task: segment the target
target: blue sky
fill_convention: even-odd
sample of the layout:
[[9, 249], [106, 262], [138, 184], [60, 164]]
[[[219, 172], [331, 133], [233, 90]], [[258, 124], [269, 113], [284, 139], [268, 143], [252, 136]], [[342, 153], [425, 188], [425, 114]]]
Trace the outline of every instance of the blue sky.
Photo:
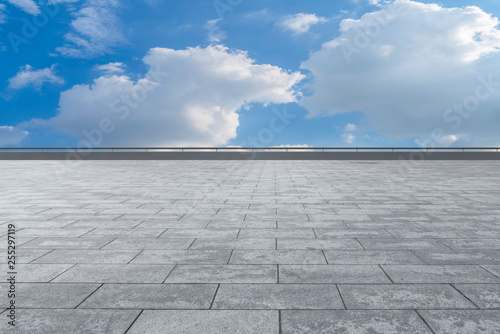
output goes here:
[[157, 0], [127, 1], [107, 0], [8, 0], [0, 3], [0, 146], [228, 146], [297, 146], [451, 146], [500, 145], [498, 130], [500, 118], [500, 33], [498, 22], [500, 7], [494, 0], [436, 2], [403, 0], [281, 1], [219, 0], [175, 1]]

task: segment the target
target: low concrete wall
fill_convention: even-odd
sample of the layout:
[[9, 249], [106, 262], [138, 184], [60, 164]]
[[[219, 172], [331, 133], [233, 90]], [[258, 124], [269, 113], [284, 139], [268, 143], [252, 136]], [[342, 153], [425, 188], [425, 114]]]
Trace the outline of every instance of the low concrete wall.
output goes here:
[[500, 160], [500, 152], [494, 152], [490, 151], [484, 152], [455, 152], [449, 151], [427, 152], [420, 151], [408, 152], [388, 152], [376, 151], [346, 152], [342, 151], [338, 152], [306, 152], [302, 151], [296, 152], [188, 152], [136, 152], [128, 151], [126, 152], [0, 152], [0, 160]]

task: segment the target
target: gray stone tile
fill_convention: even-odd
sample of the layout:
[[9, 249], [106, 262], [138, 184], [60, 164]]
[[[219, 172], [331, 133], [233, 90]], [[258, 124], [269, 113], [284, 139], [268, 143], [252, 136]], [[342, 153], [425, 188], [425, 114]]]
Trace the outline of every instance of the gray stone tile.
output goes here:
[[417, 239], [413, 240], [397, 239], [361, 239], [360, 237], [359, 241], [363, 246], [367, 250], [442, 250], [449, 251], [449, 249], [437, 240], [429, 239]]
[[165, 283], [277, 283], [277, 266], [273, 265], [177, 265], [166, 280]]
[[239, 229], [211, 229], [179, 228], [174, 229], [169, 229], [160, 237], [162, 238], [166, 237], [175, 238], [207, 238], [232, 239], [236, 238], [239, 232]]
[[25, 228], [17, 232], [18, 236], [29, 237], [71, 237], [76, 238], [81, 236], [87, 233], [93, 229], [91, 228], [68, 229], [56, 228], [45, 228], [42, 227], [38, 228]]
[[37, 258], [33, 263], [60, 263], [85, 264], [96, 263], [125, 264], [129, 262], [140, 253], [140, 250], [65, 250], [57, 249], [46, 255]]
[[320, 238], [389, 238], [393, 237], [386, 231], [382, 229], [351, 229], [347, 230], [343, 229], [335, 229], [315, 228], [314, 230], [317, 237]]
[[[29, 263], [38, 258], [52, 251], [53, 250], [47, 249], [25, 249], [21, 248], [17, 250], [16, 259], [16, 263], [19, 264], [24, 264]], [[7, 263], [8, 259], [7, 260], [7, 256], [0, 258], [0, 263]]]
[[500, 284], [455, 284], [454, 286], [473, 302], [480, 308], [500, 308]]
[[105, 284], [95, 293], [82, 304], [79, 308], [92, 308], [107, 309], [112, 308], [127, 309], [209, 309], [217, 288], [217, 284]]
[[469, 236], [463, 232], [455, 230], [429, 231], [414, 231], [402, 229], [389, 229], [388, 232], [396, 238], [401, 239], [430, 239], [435, 238], [439, 239], [460, 238], [466, 238]]
[[379, 266], [373, 265], [280, 265], [279, 270], [279, 282], [282, 283], [391, 283]]
[[341, 311], [324, 311], [326, 310], [304, 311], [287, 310], [282, 312], [282, 334], [300, 334], [304, 333], [327, 334], [333, 333], [338, 334], [400, 334], [404, 333], [421, 334], [430, 334], [432, 333], [415, 311], [355, 311], [351, 310]]
[[466, 250], [500, 250], [500, 239], [445, 239], [441, 242], [453, 250], [461, 251]]
[[415, 251], [415, 254], [425, 262], [425, 263], [430, 264], [476, 264], [480, 265], [487, 264], [500, 264], [500, 251], [454, 251], [450, 250], [445, 252], [439, 251]]
[[396, 283], [500, 283], [500, 279], [489, 273], [477, 265], [383, 265], [382, 267], [389, 277]]
[[363, 285], [347, 284], [338, 286], [342, 297], [348, 309], [443, 309], [475, 309], [475, 306], [450, 285], [436, 284], [382, 284], [378, 285], [368, 284]]
[[268, 229], [246, 228], [241, 230], [240, 234], [239, 232], [238, 238], [312, 238], [312, 239], [316, 238], [314, 233], [312, 229], [282, 229], [284, 228], [276, 229]]
[[[63, 309], [34, 309], [18, 311], [17, 318], [16, 331], [13, 333], [30, 333], [45, 334], [64, 333], [87, 334], [123, 334], [133, 322], [139, 314], [140, 310], [95, 310]], [[5, 333], [11, 333], [11, 326], [7, 324], [7, 321], [0, 321], [0, 332]]]
[[22, 248], [35, 248], [42, 249], [40, 248], [51, 249], [99, 249], [107, 244], [113, 240], [112, 238], [63, 238], [65, 237], [57, 238], [50, 238], [38, 238], [23, 245], [22, 244]]
[[130, 264], [227, 264], [228, 261], [231, 254], [231, 250], [221, 249], [219, 250], [145, 250], [138, 255]]
[[230, 259], [230, 264], [327, 264], [324, 256], [321, 250], [234, 250]]
[[75, 308], [99, 287], [99, 284], [68, 284], [46, 283], [19, 283], [16, 287], [16, 303], [18, 308], [55, 308], [59, 309], [68, 308]]
[[417, 257], [413, 252], [404, 250], [370, 251], [359, 251], [355, 250], [351, 251], [331, 250], [325, 250], [324, 252], [329, 264], [370, 264], [424, 264], [424, 262]]
[[78, 264], [63, 274], [56, 278], [53, 282], [84, 283], [162, 283], [173, 268], [173, 265], [128, 265], [106, 264], [95, 264], [91, 265], [85, 264]]
[[362, 250], [363, 248], [357, 240], [353, 239], [277, 239], [278, 250], [299, 249], [307, 249], [311, 250], [315, 249], [317, 250], [321, 249], [325, 250], [327, 249], [350, 250]]
[[336, 285], [314, 284], [221, 284], [217, 294], [212, 308], [215, 309], [344, 309], [343, 303], [338, 292]]
[[500, 265], [484, 265], [482, 267], [494, 275], [498, 277], [500, 277]]
[[332, 221], [334, 220], [326, 221], [302, 221], [284, 220], [277, 223], [279, 229], [292, 229], [296, 228], [300, 229], [307, 228], [317, 228], [338, 229], [348, 229], [347, 225], [341, 220]]
[[220, 334], [224, 333], [245, 334], [277, 334], [279, 331], [279, 316], [278, 311], [247, 310], [243, 311], [235, 310], [174, 310], [168, 311], [151, 310], [153, 311], [145, 310], [126, 334], [165, 334], [165, 329], [168, 328], [169, 333], [184, 334]]
[[118, 238], [107, 245], [102, 249], [109, 250], [114, 249], [129, 250], [133, 250], [137, 249], [141, 250], [146, 249], [187, 249], [192, 244], [195, 239], [173, 238]]
[[483, 310], [479, 311], [475, 310], [434, 310], [432, 311], [419, 311], [419, 312], [436, 334], [446, 334], [450, 333], [457, 334], [497, 334], [500, 327], [500, 310]]
[[96, 237], [119, 238], [125, 237], [142, 238], [155, 238], [161, 235], [167, 229], [144, 229], [138, 230], [134, 229], [114, 228], [115, 229], [107, 228], [97, 228], [86, 234], [82, 238], [92, 237], [90, 238]]
[[73, 266], [73, 264], [21, 264], [17, 266], [17, 282], [48, 282], [67, 270]]
[[226, 239], [222, 240], [210, 239], [197, 239], [192, 245], [189, 249], [255, 249], [276, 249], [276, 239], [266, 239], [254, 238], [252, 239]]

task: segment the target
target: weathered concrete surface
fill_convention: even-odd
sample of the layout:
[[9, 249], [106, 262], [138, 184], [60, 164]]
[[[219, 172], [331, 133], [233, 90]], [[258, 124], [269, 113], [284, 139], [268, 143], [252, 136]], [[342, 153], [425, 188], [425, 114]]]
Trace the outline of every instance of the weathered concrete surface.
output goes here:
[[[16, 227], [17, 271], [16, 297], [18, 326], [11, 328], [5, 310], [0, 319], [0, 333], [276, 333], [498, 333], [500, 321], [500, 164], [495, 161], [427, 161], [413, 164], [401, 161], [219, 161], [4, 161], [0, 163], [0, 245], [6, 255], [8, 226]], [[2, 305], [6, 306], [8, 284], [2, 279]], [[0, 263], [4, 277], [7, 273], [6, 256], [1, 256]]]

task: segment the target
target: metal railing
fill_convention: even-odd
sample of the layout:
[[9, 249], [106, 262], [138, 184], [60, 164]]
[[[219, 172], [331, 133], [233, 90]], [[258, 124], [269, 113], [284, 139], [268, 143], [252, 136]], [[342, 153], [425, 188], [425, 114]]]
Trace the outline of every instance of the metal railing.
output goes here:
[[436, 151], [440, 150], [457, 151], [465, 152], [466, 151], [494, 151], [499, 152], [500, 147], [0, 147], [0, 151], [39, 151], [43, 152], [52, 151], [72, 151], [76, 152], [81, 151], [143, 151], [147, 152], [156, 151], [216, 151], [214, 152], [223, 151], [276, 151], [319, 151], [323, 152], [334, 151], [390, 151], [394, 152], [399, 151]]

